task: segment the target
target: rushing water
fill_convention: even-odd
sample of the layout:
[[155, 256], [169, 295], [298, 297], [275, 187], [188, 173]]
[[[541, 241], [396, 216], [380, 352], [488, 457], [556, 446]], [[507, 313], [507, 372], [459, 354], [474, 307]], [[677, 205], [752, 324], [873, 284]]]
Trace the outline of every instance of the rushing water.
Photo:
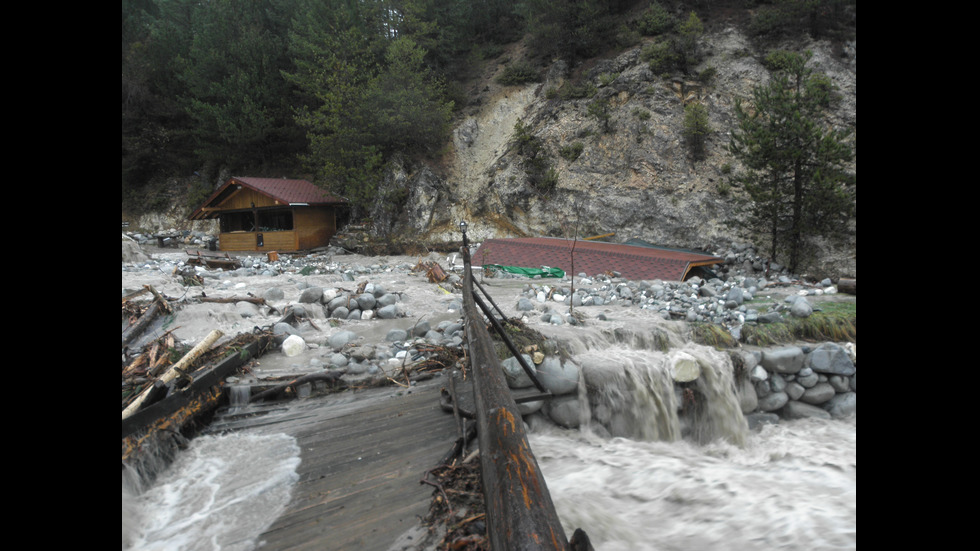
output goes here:
[[[579, 395], [581, 426], [576, 430], [559, 429], [550, 424], [534, 423], [528, 436], [561, 520], [569, 535], [576, 528], [584, 529], [598, 551], [639, 550], [664, 551], [679, 550], [823, 550], [856, 548], [856, 416], [841, 420], [808, 419], [785, 421], [750, 432], [740, 406], [729, 355], [708, 347], [670, 340], [674, 347], [661, 352], [653, 342], [638, 342], [636, 335], [650, 332], [622, 330], [574, 341], [574, 358], [582, 370]], [[680, 367], [700, 373], [696, 379], [678, 385], [672, 382]]]
[[[794, 420], [750, 431], [738, 404], [731, 363], [726, 353], [684, 342], [665, 352], [644, 347], [656, 344], [636, 341], [634, 332], [621, 332], [617, 335], [578, 340], [573, 359], [581, 368], [579, 395], [582, 425], [577, 431], [531, 420], [529, 438], [561, 520], [569, 535], [576, 528], [585, 529], [597, 551], [823, 550], [856, 548], [856, 416], [841, 420]], [[259, 538], [288, 504], [300, 459], [296, 441], [269, 424], [260, 431], [243, 425], [238, 433], [198, 436], [150, 488], [139, 493], [123, 476], [123, 549], [146, 550], [250, 550], [261, 546]], [[672, 381], [680, 366], [698, 371], [698, 378], [678, 386]], [[232, 414], [239, 401], [232, 395]]]
[[797, 420], [768, 426], [749, 434], [743, 447], [719, 439], [704, 445], [685, 440], [670, 442], [601, 437], [590, 431], [541, 428], [528, 436], [563, 526], [570, 532], [578, 527], [586, 531], [597, 551], [638, 550], [815, 550], [856, 548], [856, 417], [844, 420]]
[[283, 434], [266, 435], [243, 433], [230, 433], [223, 435], [206, 435], [193, 439], [189, 445], [149, 488], [142, 492], [138, 482], [123, 471], [123, 548], [142, 551], [246, 551], [256, 548], [260, 534], [272, 524], [288, 503], [297, 477], [300, 450], [293, 438]]

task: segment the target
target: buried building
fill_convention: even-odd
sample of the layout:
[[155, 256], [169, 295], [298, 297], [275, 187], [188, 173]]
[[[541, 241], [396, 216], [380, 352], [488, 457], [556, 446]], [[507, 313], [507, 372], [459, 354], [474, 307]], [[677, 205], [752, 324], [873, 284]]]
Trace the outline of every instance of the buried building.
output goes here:
[[600, 274], [616, 272], [623, 278], [635, 280], [650, 280], [683, 281], [695, 275], [711, 275], [709, 270], [712, 266], [723, 264], [725, 259], [719, 257], [692, 251], [659, 247], [635, 240], [625, 244], [556, 238], [504, 238], [484, 240], [473, 256], [474, 264], [481, 265], [513, 266], [527, 268], [558, 268], [572, 275], [582, 273], [592, 276]]
[[347, 214], [347, 200], [334, 196], [307, 180], [245, 177], [233, 177], [221, 186], [198, 208], [190, 216], [190, 220], [219, 219], [219, 248], [225, 251], [290, 251], [305, 250], [326, 246]]

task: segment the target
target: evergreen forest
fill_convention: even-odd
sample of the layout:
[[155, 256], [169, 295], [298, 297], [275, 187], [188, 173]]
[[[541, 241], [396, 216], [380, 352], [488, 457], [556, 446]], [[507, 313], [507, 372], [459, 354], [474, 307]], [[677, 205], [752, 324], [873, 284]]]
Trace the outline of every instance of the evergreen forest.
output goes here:
[[371, 201], [382, 167], [394, 153], [428, 159], [439, 155], [481, 63], [500, 57], [506, 45], [525, 40], [528, 58], [507, 61], [506, 85], [538, 80], [546, 65], [559, 58], [574, 67], [597, 55], [609, 55], [637, 44], [645, 36], [676, 35], [674, 51], [679, 57], [672, 70], [685, 71], [685, 42], [690, 24], [736, 12], [760, 41], [800, 33], [817, 36], [843, 32], [844, 11], [854, 11], [854, 0], [182, 0], [122, 0], [122, 200], [124, 209], [136, 212], [157, 208], [146, 188], [162, 179], [197, 174], [201, 199], [208, 194], [221, 173], [305, 177], [350, 200], [356, 208]]

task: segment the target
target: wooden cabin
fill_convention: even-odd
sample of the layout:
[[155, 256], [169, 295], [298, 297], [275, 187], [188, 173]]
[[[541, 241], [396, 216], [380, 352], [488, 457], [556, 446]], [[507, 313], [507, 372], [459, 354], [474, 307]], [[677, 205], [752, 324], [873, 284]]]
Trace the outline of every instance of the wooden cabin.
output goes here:
[[197, 209], [190, 216], [191, 220], [219, 219], [219, 249], [225, 251], [291, 251], [306, 250], [327, 245], [337, 230], [338, 222], [347, 212], [347, 201], [332, 195], [307, 180], [243, 177], [233, 177], [221, 186]]

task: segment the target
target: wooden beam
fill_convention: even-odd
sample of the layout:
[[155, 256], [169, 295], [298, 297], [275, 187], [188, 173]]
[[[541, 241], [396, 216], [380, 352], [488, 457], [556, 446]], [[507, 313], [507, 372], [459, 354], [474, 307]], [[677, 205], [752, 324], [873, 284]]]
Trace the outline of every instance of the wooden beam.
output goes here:
[[613, 233], [609, 233], [583, 238], [585, 240], [592, 240], [615, 236], [615, 232], [611, 232]]
[[482, 478], [487, 519], [487, 530], [492, 549], [500, 551], [535, 550], [567, 550], [569, 544], [559, 520], [545, 482], [529, 445], [520, 413], [508, 387], [499, 361], [483, 320], [482, 312], [474, 302], [472, 273], [468, 249], [464, 245], [464, 281], [463, 290], [465, 327], [473, 377]]

